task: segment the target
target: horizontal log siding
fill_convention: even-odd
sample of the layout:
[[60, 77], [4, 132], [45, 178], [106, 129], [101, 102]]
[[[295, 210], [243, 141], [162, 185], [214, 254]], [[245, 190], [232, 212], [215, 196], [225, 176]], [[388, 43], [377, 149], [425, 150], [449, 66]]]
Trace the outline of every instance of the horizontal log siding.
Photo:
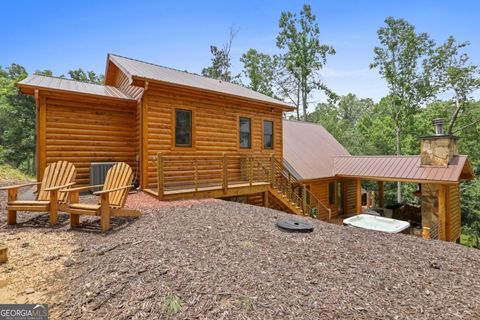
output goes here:
[[89, 168], [91, 162], [98, 162], [121, 161], [126, 162], [136, 170], [135, 156], [138, 151], [138, 137], [136, 131], [137, 124], [136, 107], [113, 103], [109, 101], [88, 101], [70, 97], [65, 98], [47, 97], [46, 102], [46, 164], [60, 160], [72, 161], [78, 170], [76, 180], [78, 184], [89, 184]]
[[461, 217], [460, 200], [460, 196], [459, 185], [452, 185], [447, 187], [446, 209], [447, 209], [446, 225], [447, 241], [456, 241], [460, 238], [461, 230]]
[[[148, 91], [144, 94], [144, 100], [147, 105], [148, 133], [147, 143], [148, 155], [148, 188], [156, 188], [157, 180], [157, 164], [156, 157], [158, 152], [169, 154], [193, 155], [197, 156], [203, 154], [215, 156], [220, 156], [224, 153], [229, 154], [238, 154], [259, 153], [267, 155], [273, 153], [278, 159], [282, 159], [282, 112], [276, 109], [272, 111], [270, 107], [256, 105], [245, 102], [239, 102], [228, 99], [221, 96], [205, 94], [171, 87], [155, 85], [150, 83]], [[193, 109], [194, 122], [193, 135], [194, 148], [175, 148], [172, 133], [172, 115], [175, 108]], [[252, 149], [238, 149], [238, 116], [250, 117], [252, 121]], [[275, 146], [274, 150], [263, 150], [262, 127], [264, 119], [275, 119], [274, 142]]]
[[259, 193], [261, 194], [254, 194], [247, 196], [247, 203], [251, 205], [262, 206], [264, 206], [264, 201], [263, 194]]
[[[309, 183], [310, 187], [310, 190], [323, 204], [331, 209], [331, 218], [338, 216], [338, 200], [336, 196], [335, 204], [329, 205], [329, 183], [336, 180], [319, 180]], [[328, 212], [325, 208], [321, 207], [318, 215], [319, 219], [326, 220], [328, 217]]]

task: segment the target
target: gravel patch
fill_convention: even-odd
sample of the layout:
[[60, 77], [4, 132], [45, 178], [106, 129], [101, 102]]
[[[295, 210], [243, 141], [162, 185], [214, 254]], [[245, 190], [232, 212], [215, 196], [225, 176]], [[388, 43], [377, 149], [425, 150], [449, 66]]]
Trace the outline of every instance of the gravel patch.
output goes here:
[[[68, 227], [50, 229], [53, 233], [73, 235], [73, 251], [62, 258], [61, 269], [49, 282], [56, 304], [51, 307], [53, 319], [311, 319], [478, 319], [480, 315], [480, 279], [477, 274], [480, 263], [480, 251], [450, 243], [424, 240], [408, 235], [391, 235], [334, 225], [311, 219], [306, 219], [315, 226], [314, 232], [305, 234], [287, 233], [274, 226], [277, 219], [294, 217], [280, 211], [219, 200], [190, 201], [163, 203], [143, 194], [129, 196], [129, 206], [137, 206], [145, 213], [142, 217], [128, 222], [126, 227], [118, 228], [104, 235], [97, 232], [65, 231]], [[50, 251], [45, 263], [58, 261]], [[6, 228], [8, 233], [19, 232], [17, 228]], [[36, 230], [25, 227], [23, 231]]]

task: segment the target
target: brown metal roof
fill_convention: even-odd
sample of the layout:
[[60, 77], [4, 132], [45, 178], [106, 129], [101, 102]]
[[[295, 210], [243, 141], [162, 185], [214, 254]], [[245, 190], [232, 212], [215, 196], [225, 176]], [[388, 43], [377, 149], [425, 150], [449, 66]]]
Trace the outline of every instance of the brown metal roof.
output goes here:
[[334, 160], [335, 156], [349, 155], [348, 151], [321, 125], [312, 123], [296, 121], [283, 120], [283, 145], [284, 161], [287, 167], [293, 168], [294, 175], [297, 175], [296, 179], [305, 180], [323, 178], [335, 176], [334, 169]]
[[112, 86], [99, 85], [90, 83], [81, 82], [63, 78], [42, 76], [40, 75], [32, 75], [17, 83], [17, 86], [22, 89], [42, 89], [63, 92], [67, 92], [105, 97], [117, 99], [137, 101], [117, 88]]
[[204, 90], [257, 101], [258, 102], [273, 104], [289, 110], [294, 110], [292, 106], [284, 102], [239, 85], [228, 82], [210, 78], [187, 72], [133, 59], [111, 54], [107, 58], [114, 63], [119, 68], [130, 78], [138, 78], [163, 82], [176, 85]]
[[420, 166], [420, 156], [349, 156], [335, 157], [334, 166], [334, 170], [336, 175], [344, 177], [356, 177], [374, 180], [416, 182], [428, 181], [435, 182], [457, 182], [461, 179], [472, 179], [473, 175], [472, 168], [467, 156], [462, 155], [454, 157], [448, 167]]

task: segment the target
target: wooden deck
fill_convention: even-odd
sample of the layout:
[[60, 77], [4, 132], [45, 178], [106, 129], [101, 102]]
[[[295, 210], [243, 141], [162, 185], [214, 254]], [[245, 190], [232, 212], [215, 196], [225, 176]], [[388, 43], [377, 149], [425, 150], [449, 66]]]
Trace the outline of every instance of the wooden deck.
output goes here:
[[269, 194], [277, 198], [285, 211], [301, 215], [308, 215], [317, 217], [321, 209], [325, 209], [328, 213], [327, 218], [331, 218], [331, 211], [301, 183], [295, 177], [283, 164], [273, 156], [242, 154], [224, 155], [220, 157], [216, 156], [198, 155], [199, 156], [166, 155], [157, 153], [157, 184], [143, 190], [161, 200], [167, 200], [210, 198], [223, 198], [263, 194], [263, 205], [269, 207]]
[[[164, 190], [162, 200], [171, 200], [199, 198], [223, 198], [267, 192], [269, 190], [270, 182], [258, 182], [246, 183], [239, 182], [228, 184], [226, 189], [221, 185], [215, 185], [199, 186], [196, 188], [177, 188], [169, 190]], [[148, 193], [155, 196], [158, 196], [158, 189], [154, 188], [144, 189]]]

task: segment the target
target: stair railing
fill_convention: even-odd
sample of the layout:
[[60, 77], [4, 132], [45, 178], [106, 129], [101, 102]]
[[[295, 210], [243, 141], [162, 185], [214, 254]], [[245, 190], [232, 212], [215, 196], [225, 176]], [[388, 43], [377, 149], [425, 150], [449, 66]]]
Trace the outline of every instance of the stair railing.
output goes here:
[[300, 209], [303, 215], [307, 215], [315, 218], [319, 218], [320, 209], [324, 209], [328, 214], [328, 220], [331, 220], [331, 209], [323, 203], [303, 184], [293, 175], [289, 169], [284, 166], [282, 162], [277, 159], [272, 154], [270, 161], [270, 168], [269, 168], [262, 164], [262, 170], [269, 173], [271, 186], [277, 190], [283, 195], [295, 206]]

